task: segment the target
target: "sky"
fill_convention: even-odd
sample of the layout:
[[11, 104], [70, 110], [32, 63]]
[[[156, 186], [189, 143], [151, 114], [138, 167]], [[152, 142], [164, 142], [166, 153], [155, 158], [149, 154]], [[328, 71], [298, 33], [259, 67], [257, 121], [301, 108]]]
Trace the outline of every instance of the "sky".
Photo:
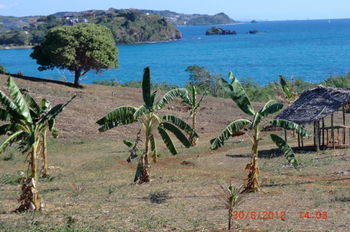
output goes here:
[[169, 10], [181, 13], [186, 13], [215, 14], [221, 12], [225, 13], [235, 20], [279, 20], [302, 19], [321, 19], [350, 18], [350, 0], [214, 0], [121, 0], [30, 0], [0, 0], [0, 15], [13, 16], [46, 15], [63, 11], [78, 11], [94, 9], [98, 9], [105, 10], [109, 8], [131, 8], [161, 10]]

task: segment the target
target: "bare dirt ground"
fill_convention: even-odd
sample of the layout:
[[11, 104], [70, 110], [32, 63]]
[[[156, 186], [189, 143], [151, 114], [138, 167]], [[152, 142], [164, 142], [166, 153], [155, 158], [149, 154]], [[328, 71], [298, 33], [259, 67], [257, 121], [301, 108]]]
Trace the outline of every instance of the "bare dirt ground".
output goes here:
[[[230, 181], [237, 186], [243, 184], [247, 174], [244, 168], [249, 161], [250, 144], [246, 137], [232, 138], [223, 149], [210, 152], [208, 140], [216, 136], [229, 122], [244, 116], [230, 99], [206, 97], [198, 119], [198, 131], [201, 137], [197, 146], [189, 149], [180, 148], [181, 153], [174, 157], [167, 152], [164, 145], [160, 143], [160, 152], [162, 156], [157, 164], [152, 165], [152, 183], [143, 185], [136, 185], [132, 183], [136, 162], [130, 164], [125, 161], [128, 155], [122, 140], [126, 138], [134, 138], [139, 128], [138, 124], [113, 129], [105, 133], [99, 133], [95, 121], [117, 106], [126, 105], [140, 106], [142, 98], [140, 89], [89, 85], [80, 90], [54, 84], [38, 83], [16, 79], [16, 83], [25, 88], [38, 99], [46, 98], [55, 104], [65, 102], [75, 94], [79, 95], [58, 118], [57, 126], [61, 131], [60, 138], [49, 142], [49, 163], [52, 179], [41, 182], [39, 187], [45, 204], [44, 212], [19, 214], [11, 212], [18, 206], [20, 185], [15, 181], [19, 171], [27, 171], [23, 156], [16, 151], [11, 149], [0, 155], [0, 231], [149, 231], [221, 231], [227, 227], [227, 212], [219, 198], [219, 184], [227, 185]], [[260, 159], [261, 175], [264, 190], [260, 193], [242, 195], [244, 201], [236, 210], [245, 216], [234, 221], [235, 231], [350, 231], [350, 149], [298, 153], [297, 156], [303, 166], [297, 170], [288, 166], [286, 160], [273, 150], [267, 136], [261, 142], [260, 149], [266, 151]], [[170, 105], [161, 114], [174, 114], [190, 120], [188, 113], [178, 100], [175, 105]], [[0, 76], [0, 89], [5, 90], [6, 76]], [[255, 219], [251, 218], [252, 212], [261, 216]], [[278, 215], [285, 212], [285, 218], [281, 219]], [[295, 139], [290, 138], [292, 145], [296, 144]], [[303, 217], [308, 211], [310, 218]], [[264, 103], [256, 103], [257, 108]], [[327, 214], [327, 218], [319, 217]]]

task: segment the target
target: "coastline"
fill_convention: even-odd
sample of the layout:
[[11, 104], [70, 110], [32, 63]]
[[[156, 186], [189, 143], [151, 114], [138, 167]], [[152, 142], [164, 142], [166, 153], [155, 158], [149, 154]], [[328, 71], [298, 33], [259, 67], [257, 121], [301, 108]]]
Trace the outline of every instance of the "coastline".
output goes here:
[[30, 49], [34, 47], [35, 46], [6, 46], [0, 45], [0, 50], [6, 50], [21, 49]]
[[[163, 43], [174, 42], [182, 40], [182, 38], [180, 39], [172, 39], [168, 40], [152, 41], [145, 41], [133, 43], [121, 43], [115, 45], [117, 46], [134, 45], [148, 44]], [[14, 50], [27, 49], [31, 49], [36, 45], [30, 46], [4, 46], [0, 45], [0, 50]]]

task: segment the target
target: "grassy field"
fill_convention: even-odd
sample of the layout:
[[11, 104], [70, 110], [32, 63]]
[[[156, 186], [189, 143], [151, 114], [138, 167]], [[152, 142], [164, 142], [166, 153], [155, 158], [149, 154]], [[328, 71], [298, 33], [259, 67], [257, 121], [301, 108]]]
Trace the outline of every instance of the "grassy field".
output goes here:
[[[122, 105], [139, 105], [141, 101], [141, 90], [117, 87], [89, 86], [79, 90], [52, 84], [16, 80], [19, 85], [26, 88], [37, 98], [45, 97], [55, 103], [63, 102], [78, 93], [78, 99], [59, 116], [57, 127], [61, 129], [61, 138], [49, 142], [49, 178], [42, 180], [39, 187], [45, 206], [43, 212], [18, 214], [13, 212], [18, 205], [17, 201], [20, 191], [20, 171], [25, 172], [27, 168], [23, 156], [13, 149], [0, 155], [0, 231], [58, 231], [62, 232], [81, 231], [219, 231], [227, 227], [227, 212], [219, 198], [220, 193], [218, 189], [220, 184], [227, 185], [230, 181], [237, 186], [243, 184], [247, 174], [244, 168], [249, 161], [250, 143], [245, 137], [232, 138], [221, 150], [210, 151], [208, 140], [216, 136], [227, 123], [243, 116], [230, 99], [206, 98], [199, 115], [199, 133], [201, 137], [197, 146], [189, 149], [180, 148], [180, 154], [174, 157], [167, 152], [164, 145], [160, 146], [161, 157], [158, 163], [152, 165], [152, 180], [151, 184], [137, 185], [132, 183], [136, 165], [135, 161], [130, 164], [125, 161], [128, 155], [126, 147], [121, 143], [124, 138], [134, 138], [138, 129], [137, 125], [118, 128], [102, 134], [98, 132], [95, 121], [115, 107]], [[247, 214], [251, 212], [261, 213], [262, 218], [266, 212], [274, 212], [274, 219], [239, 219], [234, 221], [234, 226], [237, 231], [349, 231], [350, 223], [350, 149], [297, 153], [302, 165], [298, 171], [288, 165], [284, 157], [275, 150], [267, 138], [260, 142], [262, 152], [260, 161], [263, 192], [243, 195], [244, 202], [236, 209]], [[188, 114], [178, 101], [177, 104], [168, 107], [164, 112], [178, 115], [189, 120]], [[327, 212], [327, 219], [300, 218], [300, 212], [316, 216], [316, 212]], [[275, 214], [286, 211], [286, 216], [283, 220], [275, 218]], [[0, 79], [1, 91], [6, 79], [3, 75]], [[295, 138], [290, 138], [291, 144], [296, 145]]]

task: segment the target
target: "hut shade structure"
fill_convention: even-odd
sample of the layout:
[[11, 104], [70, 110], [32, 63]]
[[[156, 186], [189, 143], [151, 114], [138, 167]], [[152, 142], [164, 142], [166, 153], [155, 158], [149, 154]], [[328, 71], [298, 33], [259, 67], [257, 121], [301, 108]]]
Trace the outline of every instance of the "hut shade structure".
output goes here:
[[[296, 101], [276, 117], [278, 119], [285, 119], [302, 125], [311, 124], [314, 126], [314, 145], [317, 151], [321, 147], [328, 147], [329, 143], [335, 148], [336, 144], [341, 145], [341, 144], [345, 145], [346, 141], [350, 142], [350, 138], [346, 139], [346, 134], [347, 128], [350, 137], [350, 125], [346, 125], [346, 108], [348, 107], [350, 100], [350, 89], [334, 88], [319, 86], [305, 91], [304, 91]], [[341, 113], [341, 122], [339, 125], [335, 125], [334, 116], [339, 110]], [[330, 125], [325, 125], [325, 119], [330, 116]], [[304, 146], [301, 142], [304, 138], [298, 138], [299, 145]], [[341, 134], [343, 138], [338, 138]]]

